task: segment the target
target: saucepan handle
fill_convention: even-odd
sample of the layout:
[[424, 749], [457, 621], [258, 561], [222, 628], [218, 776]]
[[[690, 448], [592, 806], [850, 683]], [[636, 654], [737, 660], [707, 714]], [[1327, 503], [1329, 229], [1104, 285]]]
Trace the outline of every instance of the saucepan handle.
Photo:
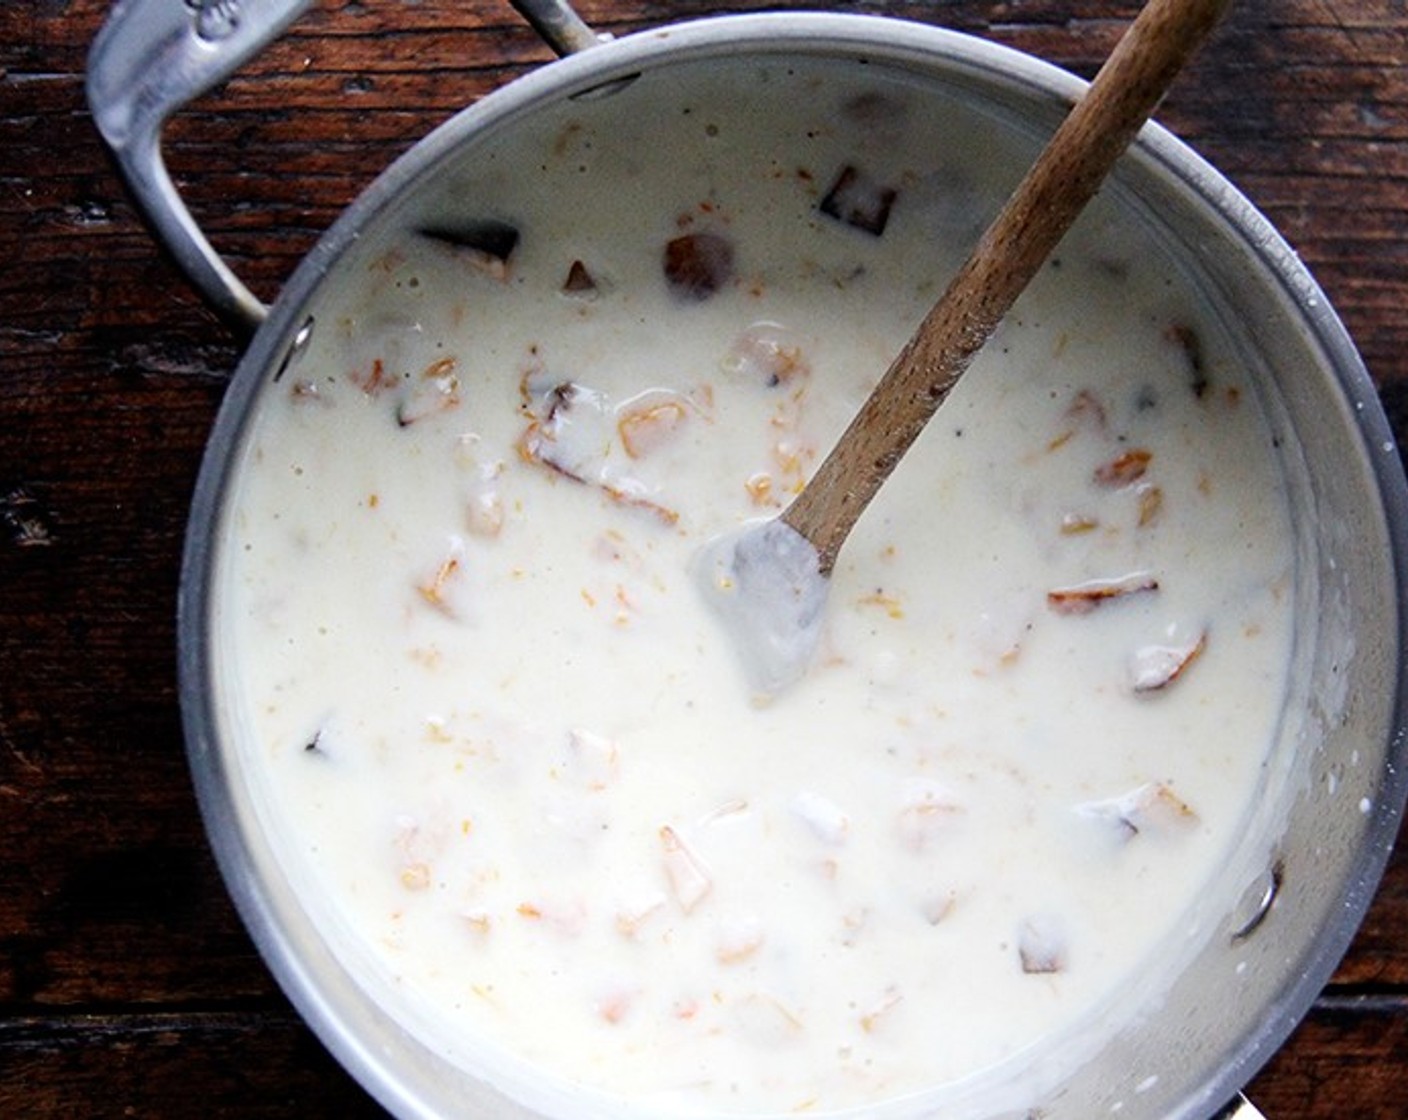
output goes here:
[[[235, 275], [199, 229], [167, 172], [161, 150], [161, 132], [167, 119], [184, 105], [223, 81], [286, 29], [309, 6], [312, 0], [118, 0], [88, 53], [87, 97], [97, 128], [113, 152], [130, 191], [155, 232], [199, 292], [235, 330], [252, 334], [266, 316], [267, 308]], [[572, 53], [601, 41], [563, 0], [513, 0], [514, 5], [558, 54]]]
[[234, 328], [252, 332], [266, 316], [266, 309], [217, 254], [195, 222], [168, 175], [160, 149], [161, 130], [172, 112], [221, 82], [283, 31], [310, 4], [309, 0], [118, 0], [89, 52], [86, 95], [99, 131], [110, 147], [134, 197], [160, 240], [166, 245], [196, 288]]
[[591, 29], [565, 0], [510, 0], [513, 6], [557, 54], [564, 57], [600, 43], [604, 37]]

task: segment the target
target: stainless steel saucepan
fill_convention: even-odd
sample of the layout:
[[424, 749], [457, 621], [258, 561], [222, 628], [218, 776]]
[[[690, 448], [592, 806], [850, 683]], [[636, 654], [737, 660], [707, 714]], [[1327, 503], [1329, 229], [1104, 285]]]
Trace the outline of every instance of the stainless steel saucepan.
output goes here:
[[[1258, 811], [1247, 824], [1245, 842], [1208, 889], [1200, 948], [1157, 1001], [1135, 1010], [1113, 1042], [1031, 1100], [990, 1114], [952, 1106], [932, 1114], [968, 1120], [1209, 1119], [1239, 1107], [1237, 1093], [1301, 1020], [1347, 948], [1380, 879], [1408, 792], [1408, 694], [1403, 646], [1408, 605], [1408, 493], [1392, 436], [1356, 350], [1313, 279], [1261, 214], [1200, 158], [1159, 126], [1148, 126], [1114, 175], [1118, 192], [1141, 207], [1253, 354], [1259, 392], [1281, 437], [1279, 454], [1298, 541], [1293, 681]], [[120, 0], [91, 53], [88, 91], [96, 120], [154, 229], [213, 307], [251, 337], [214, 428], [191, 514], [180, 601], [181, 689], [189, 756], [211, 843], [247, 927], [289, 997], [339, 1060], [392, 1112], [405, 1117], [582, 1117], [568, 1101], [528, 1099], [489, 1070], [456, 1066], [385, 1012], [338, 956], [282, 873], [250, 786], [229, 713], [217, 702], [223, 663], [210, 618], [228, 511], [250, 417], [265, 392], [322, 328], [319, 317], [357, 245], [401, 223], [433, 224], [449, 193], [440, 185], [479, 158], [487, 141], [570, 99], [605, 107], [623, 87], [668, 83], [675, 69], [715, 58], [804, 59], [823, 65], [868, 65], [901, 75], [940, 111], [955, 101], [982, 107], [1039, 135], [1048, 134], [1083, 87], [1079, 79], [1031, 57], [960, 34], [890, 18], [802, 13], [719, 17], [611, 40], [598, 37], [563, 3], [517, 4], [563, 57], [503, 87], [436, 129], [379, 177], [316, 244], [271, 307], [262, 306], [214, 252], [184, 207], [162, 165], [161, 130], [170, 113], [226, 77], [298, 16], [307, 0]]]

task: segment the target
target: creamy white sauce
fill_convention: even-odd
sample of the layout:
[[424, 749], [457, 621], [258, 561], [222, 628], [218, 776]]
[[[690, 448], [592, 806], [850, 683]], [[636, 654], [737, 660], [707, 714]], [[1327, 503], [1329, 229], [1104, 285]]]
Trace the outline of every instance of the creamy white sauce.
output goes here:
[[[600, 100], [566, 105], [465, 165], [443, 199], [451, 216], [507, 222], [521, 237], [502, 266], [407, 230], [364, 251], [355, 288], [319, 315], [312, 346], [266, 394], [234, 485], [216, 614], [224, 704], [286, 872], [376, 998], [435, 1048], [473, 1068], [508, 1054], [544, 1079], [626, 1097], [646, 1116], [858, 1108], [1012, 1069], [1074, 1033], [1115, 1029], [1194, 939], [1201, 890], [1238, 840], [1277, 723], [1292, 625], [1290, 528], [1269, 432], [1232, 343], [1150, 236], [1106, 198], [1081, 222], [861, 520], [834, 571], [815, 663], [771, 703], [757, 704], [689, 572], [702, 543], [781, 508], [838, 434], [1016, 179], [1033, 149], [1002, 124], [943, 104], [873, 68], [729, 66], [717, 60]], [[665, 245], [702, 232], [732, 248], [732, 273], [708, 298], [681, 298], [664, 280]], [[819, 211], [819, 204], [844, 166], [896, 192], [880, 237]], [[595, 287], [561, 290], [579, 260]]]

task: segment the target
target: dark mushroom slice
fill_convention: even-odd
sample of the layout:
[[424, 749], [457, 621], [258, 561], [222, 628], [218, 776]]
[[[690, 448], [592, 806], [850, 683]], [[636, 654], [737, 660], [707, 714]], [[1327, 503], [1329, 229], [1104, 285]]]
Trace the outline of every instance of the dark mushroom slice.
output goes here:
[[820, 211], [829, 217], [877, 237], [883, 234], [898, 193], [896, 189], [880, 183], [852, 165], [845, 165], [838, 174], [831, 187], [819, 204]]

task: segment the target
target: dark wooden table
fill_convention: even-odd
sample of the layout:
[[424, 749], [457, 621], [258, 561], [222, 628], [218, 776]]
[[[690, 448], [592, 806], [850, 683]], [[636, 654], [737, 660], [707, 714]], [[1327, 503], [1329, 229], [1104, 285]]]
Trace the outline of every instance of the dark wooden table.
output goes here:
[[[4, 0], [0, 5], [0, 351], [0, 1117], [374, 1116], [379, 1110], [327, 1056], [275, 988], [229, 904], [202, 835], [184, 757], [175, 690], [175, 594], [184, 518], [203, 443], [240, 345], [195, 298], [145, 233], [96, 140], [81, 92], [86, 49], [106, 12], [106, 0]], [[1159, 116], [1225, 172], [1273, 219], [1315, 272], [1361, 347], [1404, 446], [1408, 441], [1408, 11], [1404, 0], [1243, 0]], [[440, 120], [549, 56], [503, 0], [324, 0], [283, 41], [170, 126], [168, 158], [198, 217], [240, 273], [267, 299], [337, 213], [381, 167]], [[1249, 1089], [1271, 1120], [1399, 1120], [1408, 1115], [1408, 857], [1396, 858], [1352, 952], [1288, 1045]], [[1027, 0], [833, 4], [809, 0], [808, 7], [890, 12], [990, 37], [1090, 75], [1136, 7], [1132, 0]], [[723, 10], [802, 4], [582, 0], [586, 19], [614, 33]]]

